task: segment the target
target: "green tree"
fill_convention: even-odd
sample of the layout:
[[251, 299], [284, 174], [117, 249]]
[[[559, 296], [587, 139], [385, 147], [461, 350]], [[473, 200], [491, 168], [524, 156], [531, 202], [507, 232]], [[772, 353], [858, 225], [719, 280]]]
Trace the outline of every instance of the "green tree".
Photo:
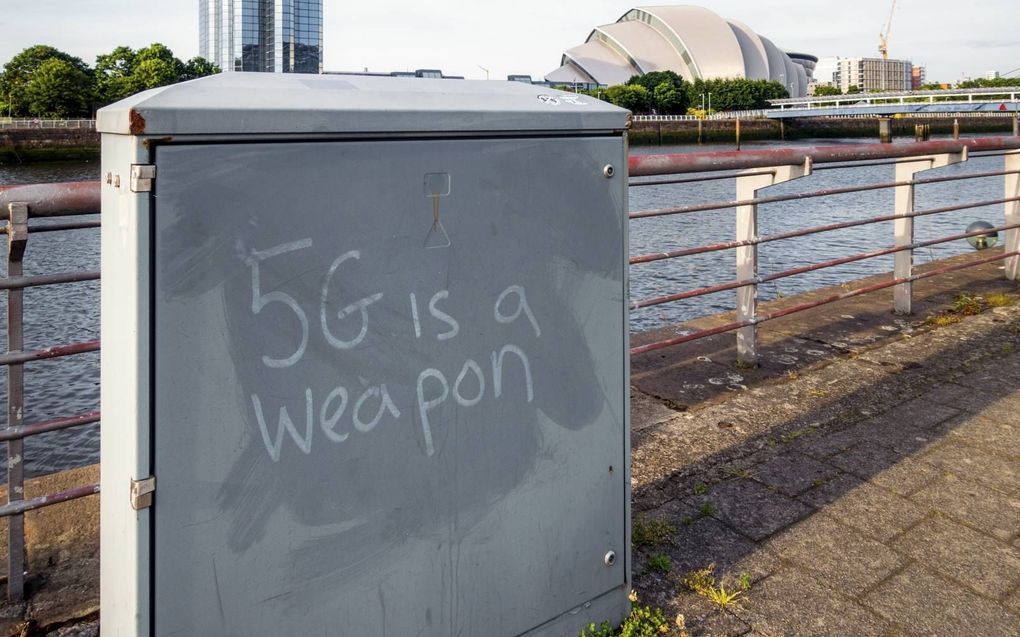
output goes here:
[[193, 57], [185, 63], [181, 81], [189, 80], [220, 73], [220, 68], [210, 61], [202, 57]]
[[620, 107], [628, 109], [635, 113], [646, 113], [650, 110], [652, 102], [652, 97], [649, 91], [645, 87], [637, 85], [616, 85], [608, 88], [605, 93], [607, 101]]
[[33, 76], [46, 61], [54, 59], [63, 61], [89, 76], [90, 70], [86, 63], [79, 58], [70, 55], [53, 47], [45, 45], [36, 45], [25, 49], [6, 63], [0, 76], [0, 93], [8, 103], [11, 114], [15, 116], [26, 116], [31, 114], [26, 93], [27, 88]]
[[709, 104], [708, 96], [710, 95], [712, 110], [721, 111], [763, 109], [768, 107], [771, 100], [789, 97], [789, 93], [781, 83], [764, 80], [730, 79], [718, 79], [706, 80], [698, 79], [688, 85], [690, 104], [700, 106], [704, 95], [706, 110]]
[[202, 57], [195, 57], [187, 62], [183, 62], [174, 56], [172, 51], [163, 44], [156, 43], [136, 51], [126, 46], [117, 47], [111, 53], [98, 56], [96, 62], [96, 90], [102, 103], [107, 104], [117, 101], [138, 92], [204, 76], [220, 72], [216, 66]]
[[815, 87], [814, 96], [836, 96], [841, 95], [841, 91], [837, 87], [829, 85], [819, 85]]
[[663, 82], [655, 87], [652, 95], [656, 111], [660, 114], [681, 114], [686, 112], [688, 99], [686, 91], [677, 89], [674, 85], [668, 82]]
[[861, 92], [861, 88], [855, 85], [850, 85], [852, 86], [849, 86], [845, 94], [848, 95], [856, 94], [860, 94]]
[[110, 53], [97, 56], [95, 69], [96, 85], [96, 93], [102, 103], [107, 104], [120, 100], [140, 90], [136, 85], [132, 76], [137, 60], [137, 55], [134, 50], [126, 46], [119, 46]]
[[652, 97], [651, 107], [661, 114], [681, 114], [686, 112], [689, 104], [687, 82], [675, 72], [667, 70], [650, 72], [645, 74], [632, 76], [626, 84], [644, 87]]
[[92, 79], [89, 74], [70, 62], [56, 58], [50, 58], [42, 63], [34, 72], [24, 91], [24, 95], [27, 102], [29, 114], [39, 117], [60, 118], [87, 117], [90, 113], [92, 101]]

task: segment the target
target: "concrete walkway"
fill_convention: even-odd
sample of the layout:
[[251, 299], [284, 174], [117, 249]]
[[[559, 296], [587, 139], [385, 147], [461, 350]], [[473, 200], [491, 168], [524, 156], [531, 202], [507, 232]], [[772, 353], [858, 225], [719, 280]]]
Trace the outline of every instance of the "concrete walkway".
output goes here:
[[[633, 360], [634, 580], [640, 603], [663, 607], [671, 619], [682, 613], [689, 635], [820, 636], [1020, 636], [1020, 304], [994, 308], [981, 302], [981, 313], [938, 328], [924, 319], [944, 312], [961, 293], [1002, 304], [1017, 300], [1017, 290], [994, 265], [931, 280], [916, 288], [917, 311], [908, 322], [891, 314], [891, 292], [867, 295], [768, 324], [763, 330], [764, 355], [761, 370], [738, 369], [731, 334]], [[708, 598], [721, 584], [727, 593], [741, 592], [731, 603], [719, 605]], [[700, 320], [700, 328], [726, 318]]]

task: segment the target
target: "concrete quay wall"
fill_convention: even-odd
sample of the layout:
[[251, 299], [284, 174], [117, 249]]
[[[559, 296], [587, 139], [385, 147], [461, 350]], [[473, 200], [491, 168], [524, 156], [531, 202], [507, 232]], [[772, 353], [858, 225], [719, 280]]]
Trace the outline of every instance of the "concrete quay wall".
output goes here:
[[[878, 139], [879, 127], [877, 118], [855, 119], [837, 119], [805, 118], [781, 122], [777, 120], [757, 119], [741, 121], [741, 141], [773, 141], [824, 138], [841, 138], [854, 137]], [[916, 124], [928, 124], [932, 135], [952, 135], [954, 120], [958, 120], [961, 134], [972, 135], [983, 133], [1008, 133], [1013, 131], [1012, 117], [973, 117], [917, 118], [892, 118], [893, 136], [913, 138]], [[635, 145], [690, 144], [699, 143], [699, 122], [694, 120], [660, 122], [638, 121], [633, 123], [630, 133], [630, 142]], [[701, 125], [701, 144], [732, 144], [735, 140], [736, 120], [702, 120]]]
[[83, 128], [61, 128], [33, 129], [0, 129], [0, 164], [9, 163], [19, 163], [33, 161], [51, 161], [89, 159], [98, 158], [100, 150], [100, 135], [97, 131]]

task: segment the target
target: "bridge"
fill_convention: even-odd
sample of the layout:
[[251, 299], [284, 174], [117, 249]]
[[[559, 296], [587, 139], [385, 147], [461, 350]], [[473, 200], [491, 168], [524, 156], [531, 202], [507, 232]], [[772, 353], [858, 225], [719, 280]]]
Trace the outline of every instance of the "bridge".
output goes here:
[[979, 116], [1015, 115], [1020, 109], [1020, 87], [1001, 87], [995, 88], [959, 89], [928, 91], [887, 92], [879, 93], [782, 99], [770, 101], [772, 108], [765, 114], [772, 119], [782, 119], [812, 117], [890, 116], [900, 114], [937, 116], [949, 114]]

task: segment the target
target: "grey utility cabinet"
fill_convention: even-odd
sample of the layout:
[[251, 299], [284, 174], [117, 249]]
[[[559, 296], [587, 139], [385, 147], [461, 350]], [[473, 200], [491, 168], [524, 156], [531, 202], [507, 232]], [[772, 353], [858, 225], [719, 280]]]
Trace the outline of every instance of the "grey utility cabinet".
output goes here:
[[630, 580], [627, 309], [626, 112], [590, 98], [520, 83], [231, 73], [146, 92], [99, 111], [103, 153], [102, 268], [102, 630], [105, 635], [573, 636], [588, 621], [619, 620], [627, 611]]

